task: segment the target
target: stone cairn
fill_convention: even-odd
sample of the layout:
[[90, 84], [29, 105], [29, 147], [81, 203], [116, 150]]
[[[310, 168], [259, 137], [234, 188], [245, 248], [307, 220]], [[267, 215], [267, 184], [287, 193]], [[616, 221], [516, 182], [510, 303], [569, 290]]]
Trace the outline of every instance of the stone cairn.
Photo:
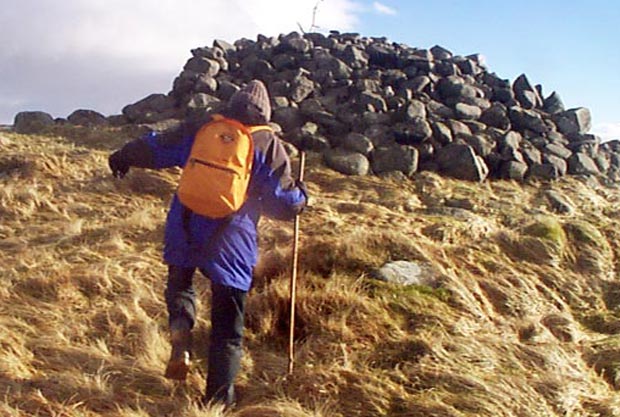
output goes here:
[[[591, 113], [585, 108], [565, 109], [557, 92], [544, 97], [541, 85], [533, 85], [524, 74], [511, 83], [488, 71], [480, 55], [457, 56], [439, 45], [427, 50], [391, 42], [384, 38], [366, 38], [357, 34], [332, 32], [328, 35], [317, 33], [301, 34], [294, 32], [276, 38], [259, 35], [256, 41], [245, 39], [230, 43], [217, 39], [212, 46], [195, 49], [168, 94], [153, 94], [124, 108], [122, 114], [106, 118], [90, 110], [77, 110], [62, 122], [91, 125], [106, 123], [154, 124], [219, 110], [241, 85], [255, 78], [265, 82], [272, 98], [274, 126], [284, 139], [300, 149], [321, 152], [327, 165], [340, 172], [353, 175], [401, 173], [408, 177], [420, 170], [432, 170], [451, 177], [482, 182], [487, 177], [519, 180], [532, 179], [552, 180], [567, 175], [593, 176], [613, 181], [620, 181], [620, 140], [602, 143], [600, 138], [588, 132], [591, 127]], [[42, 117], [49, 124], [51, 116], [24, 111], [16, 116], [15, 129], [30, 116]]]

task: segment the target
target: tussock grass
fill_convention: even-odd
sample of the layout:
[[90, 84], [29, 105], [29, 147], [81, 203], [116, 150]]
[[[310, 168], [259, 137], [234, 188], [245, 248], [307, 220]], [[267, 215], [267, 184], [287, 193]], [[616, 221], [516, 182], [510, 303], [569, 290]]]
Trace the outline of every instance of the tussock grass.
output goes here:
[[[67, 127], [55, 128], [42, 137], [0, 133], [0, 279], [0, 414], [4, 416], [103, 416], [136, 417], [163, 415], [186, 417], [221, 416], [620, 416], [618, 333], [620, 320], [618, 189], [594, 185], [572, 178], [549, 184], [519, 184], [506, 180], [474, 185], [422, 172], [410, 180], [368, 177], [346, 177], [322, 167], [319, 155], [310, 155], [306, 175], [313, 202], [303, 215], [297, 296], [295, 374], [286, 376], [292, 225], [265, 219], [260, 225], [261, 255], [248, 305], [245, 353], [238, 382], [240, 399], [235, 410], [197, 405], [204, 386], [210, 288], [206, 279], [196, 278], [199, 306], [194, 367], [185, 385], [165, 380], [162, 375], [169, 349], [163, 293], [166, 268], [160, 261], [165, 213], [180, 172], [133, 170], [125, 180], [112, 179], [107, 170], [107, 153], [137, 133], [115, 128], [84, 129]], [[371, 279], [373, 269], [397, 259], [429, 264], [438, 285], [404, 287]], [[557, 215], [544, 197], [543, 188], [558, 191], [576, 205], [573, 213]]]

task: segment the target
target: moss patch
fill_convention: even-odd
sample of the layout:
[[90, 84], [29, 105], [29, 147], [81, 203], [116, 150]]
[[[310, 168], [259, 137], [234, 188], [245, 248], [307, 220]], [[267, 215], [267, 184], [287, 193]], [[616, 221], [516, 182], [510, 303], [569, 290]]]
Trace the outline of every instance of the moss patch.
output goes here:
[[522, 229], [522, 233], [529, 236], [539, 238], [559, 247], [563, 247], [566, 242], [566, 235], [562, 226], [558, 220], [552, 217], [539, 216], [531, 223]]

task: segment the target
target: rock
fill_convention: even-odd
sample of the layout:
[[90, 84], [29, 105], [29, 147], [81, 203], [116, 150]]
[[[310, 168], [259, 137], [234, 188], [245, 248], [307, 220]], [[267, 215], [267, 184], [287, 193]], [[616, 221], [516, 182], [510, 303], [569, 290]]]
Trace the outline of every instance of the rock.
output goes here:
[[331, 146], [329, 140], [325, 137], [319, 134], [315, 134], [313, 135], [305, 135], [301, 137], [299, 141], [295, 143], [300, 149], [305, 150], [309, 150], [317, 152], [326, 152], [330, 150]]
[[386, 68], [397, 68], [399, 60], [395, 50], [384, 45], [374, 43], [365, 49], [369, 57], [369, 65], [373, 66], [374, 65]]
[[428, 113], [429, 113], [436, 118], [445, 119], [452, 119], [456, 117], [453, 109], [448, 106], [436, 101], [432, 100], [426, 106]]
[[346, 65], [343, 61], [330, 55], [326, 52], [322, 51], [316, 51], [314, 55], [318, 69], [321, 70], [327, 71], [327, 75], [331, 76], [335, 80], [346, 80], [351, 79], [352, 69]]
[[275, 70], [278, 71], [293, 70], [299, 68], [298, 62], [296, 57], [289, 54], [284, 53], [275, 55], [272, 59], [271, 62]]
[[107, 117], [107, 122], [112, 126], [116, 126], [116, 127], [125, 125], [130, 123], [130, 121], [123, 115], [111, 115]]
[[462, 74], [472, 75], [476, 75], [481, 74], [482, 70], [476, 60], [471, 58], [463, 57], [454, 57], [454, 61]]
[[215, 95], [218, 89], [218, 83], [216, 79], [209, 75], [203, 74], [197, 79], [195, 83], [192, 91], [198, 93], [204, 93], [210, 95]]
[[314, 83], [309, 79], [303, 76], [297, 76], [291, 84], [291, 91], [290, 96], [291, 100], [297, 103], [301, 102], [311, 95], [314, 91]]
[[608, 156], [602, 153], [595, 155], [594, 161], [596, 164], [599, 170], [603, 175], [605, 173], [610, 169], [611, 165], [610, 160]]
[[69, 123], [76, 125], [89, 126], [89, 127], [108, 124], [108, 121], [104, 115], [92, 110], [88, 110], [80, 109], [76, 110], [69, 115], [67, 119]]
[[565, 160], [552, 155], [544, 155], [542, 164], [534, 164], [530, 166], [529, 177], [546, 180], [555, 180], [567, 174], [567, 164]]
[[432, 133], [432, 138], [442, 145], [447, 145], [453, 141], [452, 132], [450, 128], [445, 124], [441, 122], [434, 122], [431, 126], [433, 134]]
[[214, 44], [212, 48], [207, 47], [198, 48], [190, 50], [194, 58], [205, 58], [213, 60], [217, 62], [220, 66], [220, 71], [228, 71], [229, 67], [227, 59], [226, 59], [229, 54], [229, 52], [223, 44], [219, 47]]
[[362, 69], [368, 65], [369, 57], [367, 53], [361, 47], [354, 45], [347, 45], [341, 57], [341, 58], [350, 68], [355, 69]]
[[482, 158], [477, 156], [471, 146], [462, 144], [457, 144], [453, 143], [441, 148], [437, 153], [436, 161], [441, 172], [451, 177], [465, 180], [481, 182], [485, 180], [489, 173], [488, 167]]
[[300, 103], [299, 110], [301, 114], [309, 118], [318, 113], [325, 112], [325, 109], [319, 100], [314, 98], [309, 98], [311, 99], [307, 99]]
[[130, 122], [139, 123], [148, 123], [160, 121], [169, 118], [175, 114], [175, 100], [170, 96], [163, 94], [152, 94], [132, 104], [126, 106], [122, 109], [122, 113]]
[[475, 151], [476, 155], [484, 157], [488, 155], [494, 150], [495, 144], [487, 136], [480, 134], [478, 135], [463, 135], [459, 136], [459, 139], [471, 147]]
[[414, 147], [418, 150], [419, 156], [419, 161], [424, 163], [428, 162], [432, 163], [433, 156], [434, 158], [435, 147], [432, 143], [428, 142], [424, 142]]
[[394, 143], [392, 130], [389, 126], [382, 124], [374, 124], [368, 126], [363, 132], [364, 135], [370, 139], [375, 147], [390, 145]]
[[40, 111], [25, 111], [17, 113], [14, 119], [13, 126], [14, 131], [21, 134], [32, 134], [39, 133], [54, 124], [54, 120], [50, 114]]
[[522, 141], [522, 136], [518, 132], [510, 131], [500, 137], [497, 142], [500, 152], [504, 151], [506, 148], [510, 148], [512, 150], [518, 150]]
[[456, 117], [461, 120], [475, 120], [481, 117], [482, 111], [479, 107], [474, 106], [463, 103], [459, 103], [455, 105]]
[[233, 83], [229, 81], [224, 80], [217, 83], [219, 84], [217, 92], [217, 97], [226, 102], [230, 99], [230, 98], [235, 92], [240, 90], [240, 87]]
[[430, 49], [430, 51], [434, 59], [439, 60], [446, 60], [452, 58], [453, 54], [448, 50], [438, 45], [436, 45]]
[[491, 152], [490, 154], [483, 158], [486, 165], [489, 171], [489, 176], [493, 177], [498, 178], [502, 162], [504, 162], [502, 156], [496, 152]]
[[600, 175], [600, 172], [598, 168], [596, 163], [587, 155], [583, 153], [576, 153], [568, 159], [568, 173], [572, 175]]
[[242, 62], [242, 66], [244, 75], [248, 78], [263, 79], [269, 78], [274, 75], [275, 71], [274, 67], [270, 62], [265, 59], [258, 59], [257, 56], [252, 55], [247, 58]]
[[[221, 109], [236, 90], [253, 78], [260, 78], [267, 86], [272, 100], [273, 122], [282, 127], [285, 137], [304, 149], [325, 150], [333, 148], [363, 155], [371, 160], [371, 169], [379, 174], [393, 170], [394, 162], [384, 161], [382, 155], [398, 151], [396, 145], [415, 148], [415, 165], [408, 149], [400, 160], [410, 161], [396, 169], [409, 175], [413, 166], [435, 171], [453, 172], [438, 161], [451, 152], [441, 148], [455, 144], [472, 146], [475, 155], [463, 154], [465, 167], [450, 175], [467, 177], [476, 181], [485, 178], [490, 169], [493, 177], [521, 179], [527, 166], [526, 177], [558, 178], [567, 169], [566, 160], [580, 153], [591, 159], [598, 171], [612, 178], [620, 178], [620, 145], [602, 147], [598, 138], [587, 134], [591, 124], [590, 112], [584, 108], [566, 110], [556, 91], [543, 100], [543, 87], [530, 82], [524, 73], [512, 82], [499, 77], [487, 69], [480, 55], [456, 56], [438, 44], [428, 50], [391, 42], [386, 39], [334, 32], [329, 34], [292, 32], [275, 37], [257, 36], [256, 40], [240, 39], [232, 45], [224, 41], [215, 41], [212, 47], [202, 47], [190, 50], [192, 55], [174, 81], [170, 94], [152, 95], [123, 109], [123, 116], [128, 123], [150, 124]], [[593, 166], [579, 155], [570, 166], [570, 172], [593, 172]], [[302, 127], [308, 121], [316, 127], [312, 132]], [[517, 140], [506, 136], [509, 132], [520, 135]]]
[[395, 261], [384, 264], [380, 269], [372, 271], [371, 276], [375, 279], [401, 285], [422, 285], [434, 288], [438, 288], [440, 284], [436, 273], [429, 263], [423, 263], [408, 261]]
[[524, 109], [532, 109], [543, 106], [542, 100], [539, 95], [537, 91], [530, 83], [524, 73], [517, 78], [513, 84], [513, 89], [516, 98]]
[[501, 162], [502, 161], [515, 161], [525, 163], [525, 160], [522, 153], [517, 149], [515, 148], [505, 147], [499, 154]]
[[579, 108], [571, 109], [554, 115], [553, 120], [562, 134], [568, 135], [578, 133], [587, 133], [591, 128], [591, 112], [586, 108]]
[[491, 99], [492, 101], [501, 103], [509, 107], [515, 106], [519, 104], [514, 96], [514, 92], [509, 88], [503, 88], [494, 88]]
[[562, 158], [552, 155], [543, 153], [543, 163], [553, 165], [561, 177], [562, 176], [566, 175], [568, 167], [566, 161]]
[[438, 91], [442, 99], [454, 98], [458, 99], [469, 94], [471, 94], [471, 90], [466, 88], [465, 84], [463, 79], [457, 76], [449, 76], [440, 80], [438, 84]]
[[354, 132], [350, 132], [344, 139], [342, 145], [346, 149], [360, 153], [367, 156], [374, 150], [374, 146], [371, 140], [366, 136], [362, 134]]
[[[407, 56], [405, 61], [407, 66], [411, 66], [416, 67], [419, 73], [428, 74], [430, 77], [432, 71], [435, 64], [433, 60], [432, 54], [428, 51], [424, 50], [416, 50]], [[402, 63], [402, 60], [399, 61]]]
[[572, 154], [572, 152], [568, 149], [562, 145], [552, 143], [548, 143], [543, 149], [544, 154], [550, 154], [558, 157], [564, 159], [568, 159]]
[[574, 211], [574, 206], [566, 197], [555, 191], [551, 190], [545, 191], [545, 195], [548, 200], [552, 210], [555, 212], [562, 214], [572, 214]]
[[482, 113], [479, 119], [481, 122], [489, 126], [505, 130], [510, 128], [510, 121], [507, 110], [506, 106], [499, 102], [495, 102], [487, 109]]
[[468, 125], [460, 121], [456, 120], [448, 120], [447, 122], [452, 132], [453, 139], [454, 138], [456, 138], [461, 135], [470, 135], [472, 134], [471, 130], [468, 126]]
[[221, 49], [225, 54], [228, 54], [234, 52], [236, 48], [235, 46], [224, 40], [219, 39], [215, 39], [213, 43], [213, 47]]
[[[363, 113], [362, 120], [365, 125], [381, 125], [390, 123], [391, 119], [391, 115], [384, 113], [379, 113], [368, 111]], [[346, 132], [346, 127], [344, 127], [343, 135]]]
[[400, 123], [395, 125], [393, 129], [395, 139], [397, 143], [407, 145], [412, 145], [421, 143], [430, 138], [433, 133], [431, 126], [425, 119], [419, 118], [412, 120], [408, 123]]
[[458, 66], [452, 62], [444, 61], [439, 61], [434, 64], [433, 71], [434, 73], [444, 77], [449, 76], [458, 75], [459, 71]]
[[287, 97], [281, 96], [273, 96], [271, 100], [272, 108], [272, 110], [275, 109], [282, 107], [287, 107], [291, 106], [291, 102]]
[[385, 99], [378, 94], [366, 91], [361, 93], [359, 101], [361, 106], [365, 109], [371, 109], [371, 111], [382, 112], [387, 112], [387, 105]]
[[221, 103], [221, 100], [214, 96], [204, 93], [198, 93], [192, 95], [187, 105], [188, 109], [193, 110], [198, 110], [204, 112], [209, 110], [206, 109], [212, 109], [214, 105]]
[[411, 80], [406, 81], [403, 86], [410, 89], [416, 93], [420, 93], [424, 92], [431, 83], [431, 79], [425, 75], [417, 76]]
[[543, 109], [547, 112], [551, 114], [555, 114], [560, 113], [565, 111], [564, 105], [558, 93], [554, 92], [549, 96], [544, 101]]
[[[347, 125], [339, 121], [335, 115], [325, 111], [321, 112], [317, 112], [311, 115], [312, 116], [308, 118], [321, 126], [323, 130], [324, 130], [331, 135], [337, 136], [341, 136], [347, 134], [350, 130]], [[386, 117], [390, 117], [386, 115], [381, 115]]]
[[509, 110], [509, 117], [514, 130], [521, 131], [529, 130], [539, 134], [545, 133], [549, 130], [539, 113], [532, 110], [528, 110], [517, 107], [511, 107]]
[[327, 38], [324, 34], [317, 32], [311, 33], [305, 33], [304, 38], [308, 39], [313, 43], [315, 47], [320, 47], [328, 49], [332, 48], [338, 42], [332, 37]]
[[281, 54], [291, 53], [296, 54], [303, 54], [308, 52], [311, 48], [311, 42], [303, 37], [297, 32], [292, 32], [287, 35], [281, 35], [279, 38], [279, 44], [273, 48], [274, 53]]
[[520, 151], [523, 156], [526, 163], [530, 166], [534, 164], [542, 164], [542, 153], [536, 148], [528, 142], [524, 142], [521, 147]]
[[348, 175], [367, 175], [369, 171], [370, 165], [368, 159], [363, 154], [346, 149], [340, 148], [335, 149], [324, 151], [324, 158], [327, 165], [331, 168], [341, 173]]
[[273, 110], [272, 120], [281, 126], [285, 133], [292, 131], [301, 126], [302, 120], [299, 109], [291, 107], [283, 107]]
[[403, 121], [411, 121], [417, 119], [426, 119], [427, 115], [426, 107], [421, 101], [417, 100], [411, 100], [404, 108], [401, 116]]
[[192, 71], [199, 74], [203, 74], [207, 75], [211, 77], [215, 77], [219, 73], [221, 66], [217, 60], [201, 57], [194, 57], [187, 61], [183, 70]]
[[548, 131], [544, 136], [536, 138], [531, 139], [532, 141], [536, 139], [537, 140], [541, 140], [545, 142], [546, 143], [553, 143], [565, 146], [569, 144], [569, 140], [562, 134], [556, 131]]
[[504, 179], [508, 179], [515, 180], [521, 182], [523, 181], [525, 177], [528, 170], [528, 166], [526, 163], [513, 160], [501, 162], [499, 174], [500, 178]]
[[376, 148], [371, 155], [371, 164], [373, 172], [377, 174], [394, 171], [399, 171], [408, 177], [414, 174], [418, 168], [419, 154], [417, 150], [411, 146], [401, 145], [399, 146], [392, 146], [388, 147], [384, 146]]
[[383, 85], [394, 86], [399, 85], [407, 80], [407, 74], [403, 71], [399, 69], [388, 69], [381, 72], [381, 81]]
[[356, 81], [355, 85], [356, 89], [360, 92], [365, 92], [380, 93], [382, 89], [382, 85], [381, 81], [377, 79], [372, 79], [364, 78]]
[[566, 146], [572, 151], [576, 153], [579, 152], [584, 153], [593, 158], [599, 154], [601, 142], [602, 142], [601, 138], [595, 135], [587, 134], [574, 134], [569, 136], [568, 137], [569, 142]]

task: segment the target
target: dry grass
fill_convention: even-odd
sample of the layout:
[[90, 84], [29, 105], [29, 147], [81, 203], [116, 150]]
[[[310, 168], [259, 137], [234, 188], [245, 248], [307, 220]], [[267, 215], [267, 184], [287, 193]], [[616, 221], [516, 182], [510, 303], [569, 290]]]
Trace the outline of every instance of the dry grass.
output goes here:
[[[287, 377], [288, 281], [292, 225], [266, 220], [261, 223], [261, 259], [248, 305], [246, 351], [239, 380], [240, 403], [233, 411], [199, 407], [196, 402], [204, 387], [206, 344], [209, 332], [208, 303], [201, 304], [197, 330], [196, 366], [186, 384], [175, 384], [161, 377], [168, 351], [164, 301], [165, 269], [160, 260], [163, 221], [179, 172], [133, 170], [125, 181], [110, 178], [106, 161], [108, 151], [128, 139], [133, 132], [63, 128], [43, 137], [1, 133], [0, 183], [0, 416], [116, 416], [120, 417], [295, 416], [620, 416], [620, 343], [615, 335], [620, 329], [620, 235], [617, 226], [619, 189], [591, 185], [573, 178], [549, 185], [506, 182], [466, 183], [423, 172], [410, 181], [339, 175], [322, 167], [318, 156], [311, 156], [306, 174], [314, 202], [303, 216], [296, 322], [296, 374]], [[439, 287], [402, 287], [370, 279], [372, 270], [391, 260], [410, 260], [432, 265]], [[577, 209], [571, 215], [555, 215], [542, 191], [548, 187], [570, 199]], [[199, 300], [208, 300], [209, 288], [205, 280], [198, 280]]]

